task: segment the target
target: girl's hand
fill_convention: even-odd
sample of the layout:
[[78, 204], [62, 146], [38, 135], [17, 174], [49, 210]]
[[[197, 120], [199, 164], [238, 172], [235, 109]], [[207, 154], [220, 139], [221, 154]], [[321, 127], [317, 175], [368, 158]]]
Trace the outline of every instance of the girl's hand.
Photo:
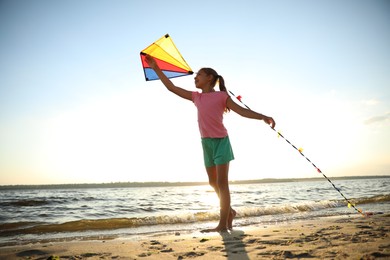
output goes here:
[[154, 58], [148, 54], [147, 54], [145, 58], [145, 60], [152, 69], [158, 68], [158, 66]]
[[264, 119], [264, 122], [268, 124], [269, 125], [274, 129], [276, 123], [275, 122], [273, 118], [271, 117], [267, 117], [267, 115]]

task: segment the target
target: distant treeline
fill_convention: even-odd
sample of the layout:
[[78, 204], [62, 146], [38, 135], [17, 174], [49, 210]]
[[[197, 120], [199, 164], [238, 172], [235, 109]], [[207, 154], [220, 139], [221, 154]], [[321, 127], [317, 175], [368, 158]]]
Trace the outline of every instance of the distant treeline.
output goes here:
[[[6, 185], [0, 186], [0, 190], [6, 190], [29, 189], [75, 189], [98, 188], [129, 188], [152, 187], [162, 187], [185, 186], [189, 186], [208, 185], [208, 182], [114, 182], [112, 183], [94, 183], [72, 184], [56, 184], [34, 185]], [[318, 177], [314, 178], [286, 178], [280, 179], [272, 178], [252, 180], [246, 180], [230, 181], [230, 184], [245, 184], [268, 183], [297, 182], [310, 181], [327, 181], [322, 177]], [[386, 178], [390, 178], [390, 175], [382, 175], [380, 176], [357, 176], [335, 177], [329, 177], [330, 179], [335, 180], [344, 180], [363, 179]]]
[[190, 186], [203, 185], [208, 184], [205, 182], [114, 182], [110, 183], [85, 183], [77, 184], [79, 183], [73, 184], [55, 184], [33, 185], [12, 185], [0, 186], [0, 190], [9, 189], [75, 189], [98, 188], [122, 188], [157, 187], [183, 186]]
[[[0, 185], [0, 190], [9, 190], [32, 189], [85, 189], [108, 188], [130, 188], [153, 187], [164, 187], [185, 186], [189, 186], [208, 185], [208, 182], [114, 182], [110, 183], [86, 183], [64, 184], [53, 184], [31, 185]], [[310, 181], [322, 181], [326, 179], [319, 177], [315, 178], [295, 178], [275, 179], [271, 178], [267, 179], [249, 180], [234, 181], [230, 181], [230, 184], [243, 184], [266, 183], [295, 182]], [[330, 177], [330, 179], [335, 180], [342, 180], [365, 179], [390, 178], [390, 176], [386, 175], [380, 175], [378, 176], [357, 176], [335, 177]]]

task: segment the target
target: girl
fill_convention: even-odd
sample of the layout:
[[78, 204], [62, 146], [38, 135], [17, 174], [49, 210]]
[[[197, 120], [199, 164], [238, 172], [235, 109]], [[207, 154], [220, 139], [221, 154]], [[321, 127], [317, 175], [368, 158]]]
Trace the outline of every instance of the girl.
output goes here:
[[[210, 68], [203, 68], [199, 70], [195, 77], [195, 84], [196, 88], [200, 89], [202, 93], [189, 91], [174, 85], [163, 73], [152, 56], [146, 54], [146, 61], [149, 65], [156, 73], [167, 89], [177, 95], [194, 103], [198, 110], [198, 121], [202, 144], [204, 157], [204, 161], [210, 184], [214, 189], [218, 196], [220, 201], [220, 218], [219, 223], [216, 228], [203, 231], [208, 232], [215, 232], [225, 231], [232, 228], [232, 223], [236, 213], [230, 206], [230, 194], [228, 180], [229, 162], [234, 158], [227, 131], [223, 124], [223, 113], [232, 110], [240, 115], [244, 117], [261, 120], [270, 125], [273, 129], [276, 123], [272, 118], [242, 107], [234, 102], [228, 94], [225, 86], [223, 77], [218, 75], [216, 71]], [[218, 81], [220, 90], [215, 92], [214, 88]]]

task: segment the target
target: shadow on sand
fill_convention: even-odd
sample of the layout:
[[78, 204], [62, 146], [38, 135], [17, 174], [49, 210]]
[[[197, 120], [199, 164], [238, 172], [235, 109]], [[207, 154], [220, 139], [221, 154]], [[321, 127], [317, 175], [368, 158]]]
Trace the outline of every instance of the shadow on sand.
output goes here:
[[247, 235], [242, 231], [240, 230], [233, 230], [229, 232], [221, 232], [220, 234], [223, 240], [223, 244], [225, 248], [227, 258], [230, 260], [236, 259], [243, 260], [249, 260], [249, 258], [243, 240]]

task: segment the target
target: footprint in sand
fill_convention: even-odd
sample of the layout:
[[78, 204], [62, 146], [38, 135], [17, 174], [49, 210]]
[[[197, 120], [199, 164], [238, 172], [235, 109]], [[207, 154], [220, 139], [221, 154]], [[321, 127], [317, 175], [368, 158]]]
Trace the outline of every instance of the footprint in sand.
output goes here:
[[206, 252], [188, 252], [186, 253], [185, 253], [178, 255], [178, 260], [188, 258], [193, 258], [202, 256], [206, 254]]
[[160, 242], [156, 240], [150, 240], [152, 241], [142, 243], [142, 246], [148, 246], [148, 248], [150, 251], [139, 254], [138, 257], [147, 257], [158, 252], [159, 253], [170, 253], [175, 251], [171, 248], [167, 248], [167, 245], [163, 244]]

